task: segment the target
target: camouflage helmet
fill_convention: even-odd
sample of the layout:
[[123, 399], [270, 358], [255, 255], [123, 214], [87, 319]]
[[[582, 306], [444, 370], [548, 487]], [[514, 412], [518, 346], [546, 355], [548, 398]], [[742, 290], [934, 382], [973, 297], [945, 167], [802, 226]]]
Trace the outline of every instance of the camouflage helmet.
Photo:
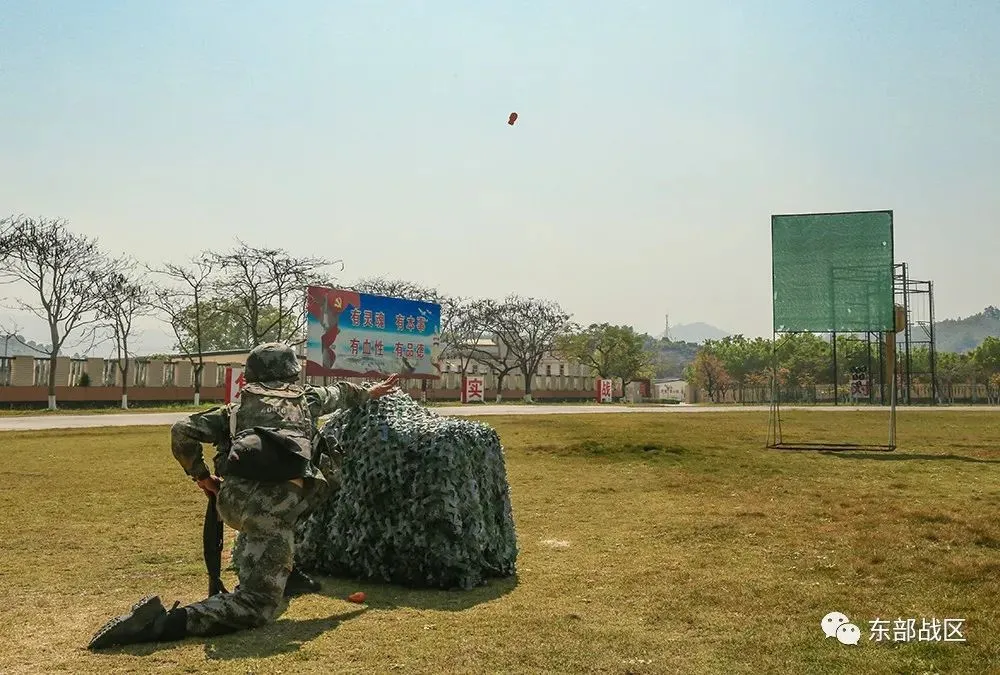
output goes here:
[[301, 372], [301, 366], [297, 356], [292, 348], [288, 344], [274, 342], [261, 344], [253, 348], [249, 354], [246, 361], [244, 376], [247, 382], [290, 381], [297, 380]]

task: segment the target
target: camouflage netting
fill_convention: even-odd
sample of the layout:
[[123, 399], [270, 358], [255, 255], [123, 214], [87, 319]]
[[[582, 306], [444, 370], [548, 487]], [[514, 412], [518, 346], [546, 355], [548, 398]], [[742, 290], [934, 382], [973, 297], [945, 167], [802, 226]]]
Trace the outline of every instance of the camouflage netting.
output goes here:
[[496, 431], [484, 423], [438, 416], [399, 390], [354, 410], [335, 413], [320, 430], [328, 444], [342, 453], [341, 490], [298, 527], [296, 564], [306, 572], [386, 581], [414, 587], [469, 588], [485, 583], [488, 577], [506, 577], [515, 573], [517, 549], [503, 449]]

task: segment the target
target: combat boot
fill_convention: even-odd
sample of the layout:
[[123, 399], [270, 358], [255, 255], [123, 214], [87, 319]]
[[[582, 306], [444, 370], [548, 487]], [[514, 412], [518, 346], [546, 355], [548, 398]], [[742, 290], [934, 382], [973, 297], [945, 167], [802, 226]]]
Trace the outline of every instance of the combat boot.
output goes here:
[[321, 584], [308, 576], [296, 568], [293, 568], [288, 578], [284, 591], [284, 597], [288, 598], [309, 593], [314, 593], [319, 592], [322, 588]]
[[187, 635], [187, 614], [185, 609], [178, 609], [179, 602], [175, 602], [170, 611], [166, 610], [158, 596], [147, 596], [134, 605], [129, 613], [115, 618], [110, 621], [97, 631], [88, 645], [88, 650], [96, 650], [114, 646], [142, 643], [179, 640]]

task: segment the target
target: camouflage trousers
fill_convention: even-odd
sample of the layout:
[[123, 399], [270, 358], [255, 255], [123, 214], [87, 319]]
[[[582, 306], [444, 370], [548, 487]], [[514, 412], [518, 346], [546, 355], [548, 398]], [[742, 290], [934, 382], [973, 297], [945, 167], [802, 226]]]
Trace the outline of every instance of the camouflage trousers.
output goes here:
[[[294, 542], [295, 551], [294, 555], [295, 565], [298, 566], [303, 557], [303, 540], [306, 536], [308, 515], [323, 507], [329, 508], [329, 503], [338, 496], [341, 485], [341, 473], [340, 466], [342, 458], [338, 453], [334, 458], [325, 453], [319, 458], [315, 481], [306, 481], [307, 490], [305, 496], [309, 504], [295, 530]], [[238, 574], [246, 546], [246, 535], [240, 532], [235, 539], [232, 549], [232, 556], [230, 568]], [[311, 560], [310, 551], [305, 551], [305, 560]]]
[[295, 525], [300, 518], [312, 508], [325, 491], [321, 481], [309, 481], [309, 487], [303, 488], [290, 482], [265, 483], [228, 476], [222, 483], [217, 499], [217, 509], [226, 525], [240, 532], [242, 543], [237, 573], [240, 585], [233, 592], [212, 596], [203, 601], [186, 606], [188, 634], [205, 636], [222, 634], [264, 625], [274, 619], [283, 602], [284, 589], [293, 565]]

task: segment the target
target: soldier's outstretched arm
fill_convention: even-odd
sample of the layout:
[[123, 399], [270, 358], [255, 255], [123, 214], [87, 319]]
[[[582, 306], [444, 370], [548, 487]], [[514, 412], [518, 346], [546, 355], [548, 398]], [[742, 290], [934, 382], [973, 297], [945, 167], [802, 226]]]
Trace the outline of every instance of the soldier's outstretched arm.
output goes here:
[[202, 480], [211, 476], [211, 472], [204, 461], [202, 444], [222, 444], [229, 437], [228, 418], [228, 408], [219, 406], [201, 413], [194, 414], [183, 420], [176, 422], [171, 429], [171, 446], [172, 454], [187, 474], [196, 480]]
[[369, 388], [344, 381], [331, 386], [323, 387], [308, 387], [307, 391], [310, 398], [310, 411], [314, 419], [327, 415], [341, 409], [357, 407], [372, 398], [378, 398], [388, 393], [398, 384], [398, 375], [392, 375], [384, 381]]
[[307, 395], [311, 414], [314, 420], [339, 410], [358, 407], [369, 399], [368, 390], [362, 386], [344, 381], [329, 386], [321, 387], [307, 386]]

